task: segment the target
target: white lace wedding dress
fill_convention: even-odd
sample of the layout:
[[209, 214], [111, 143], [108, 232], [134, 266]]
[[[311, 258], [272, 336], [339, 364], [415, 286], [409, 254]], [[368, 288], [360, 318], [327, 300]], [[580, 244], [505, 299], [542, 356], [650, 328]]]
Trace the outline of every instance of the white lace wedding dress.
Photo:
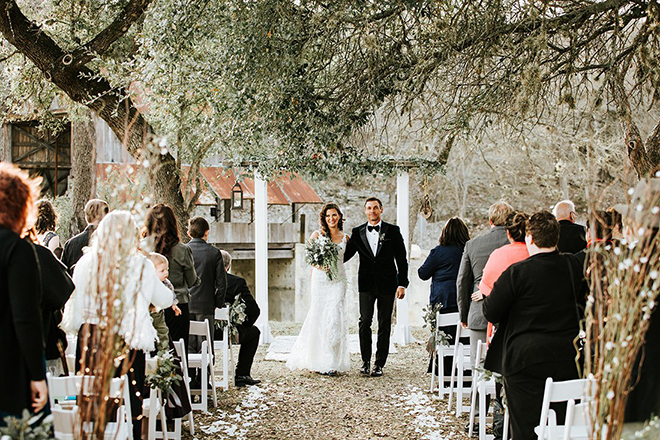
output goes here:
[[292, 370], [303, 369], [324, 373], [332, 371], [343, 372], [349, 370], [350, 358], [348, 343], [348, 334], [345, 309], [347, 280], [343, 260], [347, 239], [345, 234], [340, 245], [338, 271], [339, 277], [335, 280], [329, 280], [325, 271], [313, 268], [311, 280], [311, 301], [309, 310], [299, 335], [295, 342], [287, 362], [287, 367]]

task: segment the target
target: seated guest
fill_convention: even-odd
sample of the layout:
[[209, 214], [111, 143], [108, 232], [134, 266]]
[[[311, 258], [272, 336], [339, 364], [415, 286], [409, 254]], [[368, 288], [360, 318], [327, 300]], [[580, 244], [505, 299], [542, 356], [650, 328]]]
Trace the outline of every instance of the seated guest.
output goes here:
[[[418, 275], [421, 280], [427, 280], [432, 278], [429, 303], [432, 305], [441, 304], [440, 314], [457, 313], [458, 309], [456, 294], [456, 282], [464, 246], [469, 239], [469, 231], [464, 222], [458, 216], [448, 220], [442, 230], [439, 240], [439, 245], [432, 249], [424, 263], [418, 270]], [[451, 337], [452, 344], [456, 335], [456, 325], [450, 325], [439, 329]], [[445, 356], [444, 361], [444, 370], [448, 375], [451, 370], [453, 356]]]
[[35, 224], [35, 228], [37, 236], [38, 243], [51, 250], [57, 258], [61, 258], [63, 250], [60, 240], [55, 231], [57, 226], [57, 214], [51, 202], [45, 199], [37, 201], [37, 220]]
[[[196, 217], [189, 220], [188, 231], [191, 240], [188, 245], [192, 252], [195, 270], [201, 281], [199, 285], [190, 289], [190, 295], [189, 308], [191, 321], [203, 321], [207, 319], [211, 326], [211, 339], [209, 343], [213, 345], [213, 326], [216, 307], [220, 308], [224, 307], [227, 287], [226, 274], [222, 255], [219, 249], [207, 243], [210, 227], [208, 222], [203, 217]], [[189, 351], [193, 353], [201, 351], [202, 338], [198, 336], [191, 336], [189, 340]]]
[[68, 240], [65, 244], [61, 259], [71, 275], [73, 273], [74, 267], [83, 254], [83, 248], [88, 246], [91, 236], [99, 223], [109, 211], [108, 205], [105, 201], [98, 199], [93, 199], [88, 201], [84, 208], [85, 218], [87, 225], [84, 231]]
[[42, 289], [37, 258], [31, 243], [20, 238], [33, 223], [35, 216], [34, 204], [39, 194], [39, 186], [41, 179], [30, 179], [27, 173], [8, 163], [0, 163], [0, 274], [0, 354], [0, 426], [5, 426], [4, 417], [11, 416], [21, 418], [24, 409], [35, 413], [41, 411], [47, 403], [48, 390], [45, 378], [44, 357], [44, 342], [42, 326], [41, 303]]
[[230, 273], [232, 259], [230, 254], [223, 250], [221, 251], [227, 275], [227, 290], [225, 300], [230, 305], [234, 303], [238, 296], [245, 304], [245, 310], [246, 318], [244, 322], [236, 326], [239, 337], [240, 349], [235, 372], [235, 386], [240, 387], [259, 384], [261, 380], [251, 378], [251, 367], [259, 344], [260, 330], [254, 325], [260, 314], [260, 309], [255, 299], [251, 294], [246, 282], [243, 278], [237, 276]]
[[[472, 297], [473, 301], [480, 301], [490, 294], [494, 284], [503, 272], [510, 266], [529, 257], [529, 253], [525, 241], [525, 227], [528, 216], [524, 212], [518, 211], [514, 211], [506, 218], [506, 231], [509, 244], [495, 250], [490, 256], [484, 268], [483, 274], [478, 291], [474, 293]], [[488, 341], [492, 340], [493, 326], [489, 321], [488, 326]]]
[[[486, 358], [485, 368], [503, 375], [506, 395], [511, 417], [512, 435], [516, 440], [527, 440], [536, 439], [534, 428], [539, 422], [546, 378], [550, 377], [558, 381], [578, 378], [574, 341], [579, 332], [580, 315], [577, 299], [583, 307], [586, 298], [582, 290], [582, 267], [575, 255], [559, 253], [557, 249], [560, 227], [554, 216], [545, 210], [531, 215], [526, 225], [526, 242], [530, 257], [512, 265], [506, 269], [495, 283], [490, 295], [483, 302], [483, 312], [489, 322], [499, 324]], [[566, 408], [556, 408], [557, 420], [563, 420]]]
[[585, 227], [575, 223], [577, 216], [574, 203], [569, 200], [564, 200], [555, 205], [553, 212], [560, 226], [560, 233], [558, 245], [558, 251], [566, 253], [576, 253], [586, 248], [587, 244], [585, 236]]

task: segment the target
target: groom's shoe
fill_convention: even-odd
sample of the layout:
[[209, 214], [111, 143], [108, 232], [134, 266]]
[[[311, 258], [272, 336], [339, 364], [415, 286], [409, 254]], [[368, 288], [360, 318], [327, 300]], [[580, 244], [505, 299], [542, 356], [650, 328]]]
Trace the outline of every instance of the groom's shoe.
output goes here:
[[383, 370], [381, 366], [375, 365], [373, 371], [371, 372], [371, 376], [374, 377], [379, 377], [383, 376]]
[[364, 376], [369, 376], [370, 374], [370, 363], [368, 362], [363, 362], [362, 366], [360, 370], [360, 374]]
[[235, 376], [235, 386], [238, 387], [244, 387], [247, 385], [251, 386], [252, 385], [256, 385], [262, 382], [258, 379], [254, 379], [250, 376]]

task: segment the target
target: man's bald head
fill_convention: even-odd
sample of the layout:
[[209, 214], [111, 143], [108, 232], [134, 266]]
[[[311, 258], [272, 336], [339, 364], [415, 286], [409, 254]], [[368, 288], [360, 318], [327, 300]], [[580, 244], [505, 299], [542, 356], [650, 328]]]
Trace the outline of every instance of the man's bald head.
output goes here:
[[558, 221], [563, 220], [568, 220], [574, 222], [576, 217], [575, 206], [573, 202], [569, 200], [565, 200], [557, 203], [554, 208], [553, 213]]

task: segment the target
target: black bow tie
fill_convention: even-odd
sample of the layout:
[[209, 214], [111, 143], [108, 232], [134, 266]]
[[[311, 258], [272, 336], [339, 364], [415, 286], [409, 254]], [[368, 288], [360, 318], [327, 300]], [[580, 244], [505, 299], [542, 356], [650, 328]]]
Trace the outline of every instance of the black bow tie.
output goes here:
[[373, 226], [369, 225], [368, 224], [367, 228], [369, 232], [374, 231], [379, 232], [380, 230], [380, 225]]

